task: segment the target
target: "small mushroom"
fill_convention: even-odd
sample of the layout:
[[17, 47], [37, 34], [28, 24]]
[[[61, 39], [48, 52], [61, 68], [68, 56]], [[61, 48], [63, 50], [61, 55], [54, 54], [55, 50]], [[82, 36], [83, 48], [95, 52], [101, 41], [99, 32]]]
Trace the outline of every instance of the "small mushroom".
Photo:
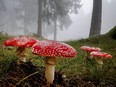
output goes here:
[[82, 50], [87, 52], [86, 58], [84, 59], [91, 59], [90, 56], [90, 52], [95, 51], [101, 51], [101, 49], [97, 47], [84, 46], [81, 46], [81, 48]]
[[32, 52], [37, 55], [41, 56], [45, 56], [46, 57], [45, 62], [45, 77], [47, 81], [47, 86], [50, 87], [50, 84], [52, 84], [54, 79], [54, 76], [55, 66], [57, 62], [57, 57], [63, 57], [67, 58], [76, 57], [76, 50], [72, 47], [71, 46], [64, 43], [59, 42], [50, 40], [47, 41], [47, 40], [43, 41], [39, 41], [38, 43], [34, 44], [34, 46], [32, 48]]
[[19, 37], [14, 37], [9, 39], [4, 42], [4, 46], [14, 46], [18, 47], [16, 51], [16, 53], [19, 57], [18, 61], [16, 62], [19, 64], [22, 62], [26, 62], [25, 55], [26, 57], [26, 52], [25, 47], [32, 47], [34, 43], [35, 44], [37, 41], [38, 43], [38, 40], [31, 37], [25, 36], [21, 36]]
[[104, 52], [98, 52], [94, 51], [90, 53], [90, 56], [94, 58], [95, 58], [96, 62], [100, 63], [98, 64], [103, 64], [103, 60], [102, 62], [101, 58], [112, 58], [112, 55], [109, 54]]
[[81, 46], [81, 49], [84, 51], [88, 52], [97, 51], [101, 51], [101, 49], [97, 47], [84, 46]]

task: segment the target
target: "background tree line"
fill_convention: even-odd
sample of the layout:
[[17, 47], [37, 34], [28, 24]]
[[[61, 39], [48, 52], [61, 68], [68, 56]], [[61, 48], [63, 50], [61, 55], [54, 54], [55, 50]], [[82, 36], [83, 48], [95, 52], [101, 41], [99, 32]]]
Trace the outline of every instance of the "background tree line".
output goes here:
[[[17, 29], [20, 33], [20, 31], [24, 33], [24, 34], [35, 33], [40, 36], [46, 36], [49, 34], [54, 33], [54, 40], [56, 40], [57, 34], [57, 29], [61, 29], [61, 31], [64, 27], [67, 28], [71, 25], [72, 21], [71, 22], [70, 14], [75, 13], [73, 14], [78, 14], [78, 11], [81, 6], [82, 6], [80, 2], [82, 1], [80, 0], [10, 0], [10, 3], [9, 0], [1, 0], [0, 3], [0, 19], [1, 17], [0, 26], [2, 32], [2, 29], [6, 29], [6, 33], [8, 31], [12, 31], [12, 33], [14, 29]], [[102, 0], [93, 0], [93, 11], [92, 15], [90, 32], [89, 36], [98, 35], [100, 34], [101, 24]], [[8, 26], [4, 28], [3, 27], [3, 26]], [[29, 27], [32, 26], [31, 28]]]

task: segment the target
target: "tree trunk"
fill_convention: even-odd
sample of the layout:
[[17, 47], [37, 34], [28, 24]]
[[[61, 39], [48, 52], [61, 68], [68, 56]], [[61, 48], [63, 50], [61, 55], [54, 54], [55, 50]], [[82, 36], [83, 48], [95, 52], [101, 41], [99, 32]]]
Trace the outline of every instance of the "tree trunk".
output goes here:
[[54, 18], [54, 40], [57, 40], [57, 11], [55, 11]]
[[101, 25], [102, 11], [102, 0], [93, 0], [93, 10], [92, 14], [91, 25], [90, 30], [89, 37], [97, 35], [100, 35], [101, 29]]
[[26, 25], [26, 15], [27, 17], [26, 10], [26, 0], [24, 0], [25, 4], [24, 2], [24, 35], [28, 34], [27, 33], [27, 31], [26, 28], [27, 30]]
[[42, 0], [38, 0], [38, 6], [39, 4], [38, 9], [38, 24], [37, 35], [42, 36], [42, 15], [41, 17], [42, 13]]

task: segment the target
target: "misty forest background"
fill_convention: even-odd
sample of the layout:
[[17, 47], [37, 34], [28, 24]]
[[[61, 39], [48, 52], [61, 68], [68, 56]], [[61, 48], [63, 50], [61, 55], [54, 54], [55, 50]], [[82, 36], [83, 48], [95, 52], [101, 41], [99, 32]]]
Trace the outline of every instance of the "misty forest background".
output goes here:
[[[16, 54], [15, 55], [16, 48], [12, 47], [4, 47], [3, 44], [6, 40], [12, 37], [20, 35], [26, 35], [33, 36], [39, 40], [47, 39], [48, 36], [52, 34], [54, 36], [53, 40], [57, 40], [58, 32], [58, 30], [62, 30], [67, 29], [71, 26], [72, 23], [71, 14], [78, 16], [80, 9], [83, 5], [81, 2], [83, 0], [0, 0], [0, 87], [18, 87], [16, 86], [23, 87], [39, 87], [43, 87], [46, 83], [46, 81], [44, 75], [44, 71], [45, 63], [43, 57], [39, 56], [39, 57], [33, 54], [30, 48], [26, 48], [28, 56], [26, 57], [29, 62], [19, 65], [15, 64], [18, 58]], [[77, 51], [77, 55], [75, 59], [70, 59], [58, 58], [58, 62], [56, 66], [56, 70], [54, 83], [54, 87], [116, 87], [116, 33], [115, 18], [112, 20], [108, 20], [106, 21], [112, 22], [114, 27], [108, 32], [105, 34], [101, 35], [101, 25], [105, 22], [106, 16], [102, 15], [103, 14], [101, 13], [106, 14], [102, 9], [105, 0], [93, 0], [93, 7], [92, 11], [91, 20], [90, 27], [89, 34], [89, 38], [77, 40], [78, 39], [64, 42], [72, 46]], [[112, 59], [102, 58], [104, 64], [102, 66], [96, 62], [90, 59], [88, 59], [88, 53], [85, 52], [80, 49], [81, 46], [85, 46], [100, 47], [102, 52], [104, 52], [108, 53], [112, 55]], [[81, 29], [75, 27], [78, 31]], [[84, 33], [87, 33], [86, 28], [85, 29]], [[78, 32], [75, 34], [79, 34], [83, 35], [82, 34]], [[65, 78], [62, 77], [62, 75], [65, 75]], [[107, 22], [105, 28], [106, 28], [108, 24]], [[111, 8], [115, 9], [112, 5]], [[79, 23], [82, 20], [78, 20]], [[71, 29], [70, 27], [71, 31], [73, 31], [72, 27]], [[84, 23], [82, 22], [82, 23], [84, 27]], [[68, 37], [67, 33], [65, 35]], [[84, 20], [87, 21], [86, 24], [88, 20]]]
[[[78, 17], [78, 15], [79, 9], [82, 7], [81, 0], [32, 0], [10, 0], [10, 2], [7, 0], [0, 0], [0, 32], [4, 34], [15, 35], [30, 35], [34, 34], [39, 36], [46, 37], [51, 34], [54, 34], [54, 40], [58, 39], [57, 38], [57, 30], [60, 29], [58, 30], [68, 29], [68, 28], [72, 23], [72, 21], [70, 15], [73, 14], [77, 14]], [[102, 0], [93, 0], [93, 11], [91, 19], [91, 24], [89, 36], [99, 35], [101, 30], [101, 25], [102, 7]]]

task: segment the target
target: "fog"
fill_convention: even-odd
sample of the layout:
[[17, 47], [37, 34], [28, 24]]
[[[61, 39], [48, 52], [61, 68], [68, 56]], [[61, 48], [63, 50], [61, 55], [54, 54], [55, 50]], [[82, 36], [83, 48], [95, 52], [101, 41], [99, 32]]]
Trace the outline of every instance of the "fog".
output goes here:
[[[26, 2], [24, 5], [26, 10], [28, 10], [28, 13], [21, 12], [22, 7], [21, 9], [20, 7], [20, 11], [19, 13], [15, 13], [12, 9], [17, 9], [18, 6], [20, 6], [19, 2], [15, 2], [14, 4], [13, 0], [9, 1], [10, 0], [5, 0], [5, 2], [3, 5], [1, 2], [0, 6], [0, 25], [0, 31], [3, 31], [3, 33], [6, 33], [10, 35], [22, 35], [32, 33], [36, 33], [37, 31], [37, 0], [33, 0], [33, 4], [31, 0], [28, 0], [28, 1], [27, 5]], [[63, 30], [59, 29], [57, 31], [57, 40], [61, 41], [74, 40], [80, 39], [83, 38], [87, 38], [89, 34], [91, 20], [92, 10], [92, 6], [93, 0], [82, 0], [81, 2], [82, 6], [79, 11], [78, 14], [73, 14], [69, 15], [71, 16], [72, 23], [70, 27], [62, 29]], [[116, 5], [116, 0], [103, 0], [102, 15], [102, 23], [101, 34], [103, 34], [107, 32], [115, 25], [116, 25], [116, 9], [115, 11]], [[48, 26], [44, 24], [43, 27], [43, 34], [45, 38], [49, 39], [53, 39], [53, 28], [52, 26]], [[19, 16], [19, 14], [22, 14], [22, 17], [25, 13], [26, 14], [30, 16], [29, 18], [27, 17], [26, 23], [24, 23], [24, 19], [23, 21]], [[19, 21], [14, 22], [14, 19], [18, 19], [17, 18], [21, 20]], [[26, 26], [25, 33], [24, 31], [24, 27]], [[3, 7], [5, 8], [1, 9]]]
[[[74, 15], [75, 14], [71, 15], [71, 17], [73, 22], [71, 26], [70, 25], [69, 29], [61, 31], [58, 31], [58, 37], [57, 39], [62, 41], [65, 40], [75, 40], [83, 38], [87, 38], [89, 34], [91, 20], [92, 10], [92, 6], [93, 0], [82, 0], [83, 5], [80, 10], [79, 13], [80, 14]], [[104, 34], [109, 31], [112, 27], [116, 25], [116, 9], [115, 11], [116, 5], [116, 0], [103, 0], [102, 11], [103, 11], [102, 14], [102, 21], [101, 34]]]

